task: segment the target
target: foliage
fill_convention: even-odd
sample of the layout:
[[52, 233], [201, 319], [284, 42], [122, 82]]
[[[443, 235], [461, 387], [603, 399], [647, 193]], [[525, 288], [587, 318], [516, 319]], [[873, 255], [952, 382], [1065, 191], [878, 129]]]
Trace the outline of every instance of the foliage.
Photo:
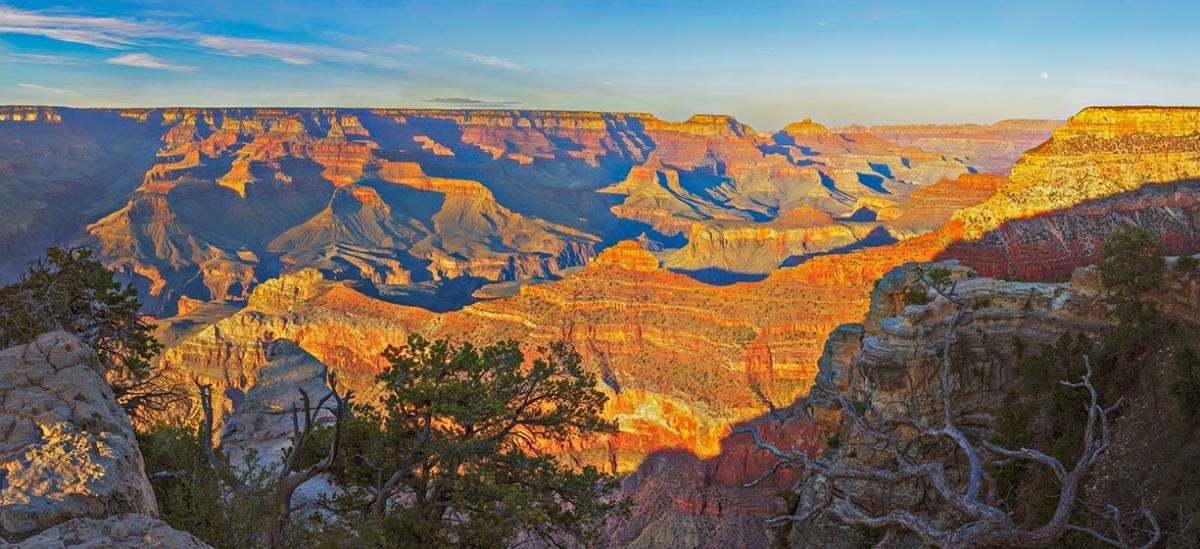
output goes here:
[[1152, 232], [1133, 225], [1123, 225], [1113, 232], [1103, 244], [1099, 269], [1100, 279], [1105, 291], [1105, 298], [1119, 321], [1123, 323], [1144, 324], [1153, 322], [1158, 312], [1154, 302], [1145, 297], [1149, 293], [1162, 287], [1164, 276], [1163, 245]]
[[150, 361], [161, 348], [152, 335], [153, 327], [140, 316], [136, 290], [132, 286], [120, 284], [88, 248], [63, 249], [51, 246], [45, 257], [33, 262], [18, 282], [0, 289], [0, 348], [27, 343], [43, 333], [54, 330], [64, 330], [75, 334], [97, 351], [118, 400], [132, 416], [146, 408], [160, 407], [177, 396], [151, 371]]
[[917, 283], [919, 284], [914, 284], [907, 289], [903, 295], [905, 305], [924, 305], [932, 302], [932, 298], [928, 295], [928, 291], [924, 285]]
[[330, 472], [346, 492], [328, 504], [349, 522], [359, 524], [359, 538], [373, 546], [495, 546], [514, 542], [520, 536], [559, 541], [570, 538], [588, 542], [597, 540], [599, 523], [616, 507], [610, 496], [617, 489], [615, 480], [591, 467], [571, 469], [549, 454], [554, 448], [591, 433], [614, 431], [615, 426], [599, 417], [607, 397], [595, 389], [597, 379], [582, 370], [580, 356], [564, 344], [554, 344], [528, 366], [516, 342], [506, 341], [480, 348], [411, 336], [405, 345], [384, 351], [390, 366], [377, 377], [383, 389], [382, 408], [358, 405], [343, 429], [343, 451]]
[[952, 273], [948, 268], [938, 268], [924, 269], [920, 270], [921, 280], [907, 287], [903, 295], [904, 305], [926, 305], [934, 300], [929, 294], [930, 289], [940, 292], [949, 291], [952, 285], [951, 280]]
[[1200, 356], [1192, 347], [1188, 346], [1178, 351], [1173, 358], [1173, 366], [1171, 386], [1171, 391], [1175, 396], [1182, 411], [1190, 416], [1200, 415]]
[[[1113, 232], [1103, 245], [1099, 272], [1105, 300], [1117, 325], [1105, 338], [1101, 360], [1104, 366], [1100, 371], [1099, 386], [1110, 394], [1122, 394], [1141, 383], [1144, 373], [1136, 359], [1153, 349], [1153, 342], [1159, 339], [1164, 328], [1159, 309], [1151, 294], [1163, 287], [1165, 270], [1162, 245], [1153, 233], [1132, 225], [1125, 225]], [[1155, 387], [1152, 376], [1149, 381]]]
[[946, 289], [951, 283], [951, 271], [948, 269], [939, 267], [937, 268], [932, 268], [924, 271], [924, 276], [933, 287], [941, 289]]
[[268, 517], [270, 497], [268, 470], [257, 467], [252, 455], [246, 468], [231, 467], [224, 458], [218, 455], [219, 466], [215, 466], [208, 460], [198, 430], [162, 424], [138, 434], [138, 442], [155, 494], [161, 518], [175, 528], [189, 532], [217, 549], [238, 549], [260, 546], [262, 528]]

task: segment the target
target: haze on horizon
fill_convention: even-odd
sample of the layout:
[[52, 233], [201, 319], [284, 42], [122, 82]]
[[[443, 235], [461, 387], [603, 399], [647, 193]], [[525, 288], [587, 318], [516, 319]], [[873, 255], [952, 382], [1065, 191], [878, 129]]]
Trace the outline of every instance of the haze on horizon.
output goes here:
[[39, 104], [92, 107], [207, 106], [294, 106], [553, 109], [650, 112], [675, 121], [696, 113], [728, 113], [760, 129], [774, 129], [807, 116], [824, 123], [989, 122], [1006, 118], [1066, 118], [1089, 104], [1185, 104], [1200, 96], [1200, 67], [1192, 58], [1200, 43], [1192, 28], [1200, 7], [1186, 2], [1084, 2], [1065, 0], [969, 3], [930, 1], [894, 6], [889, 2], [697, 2], [466, 2], [437, 6], [408, 2], [280, 0], [175, 2], [155, 0], [102, 0], [75, 7], [44, 1], [0, 0], [0, 104]]

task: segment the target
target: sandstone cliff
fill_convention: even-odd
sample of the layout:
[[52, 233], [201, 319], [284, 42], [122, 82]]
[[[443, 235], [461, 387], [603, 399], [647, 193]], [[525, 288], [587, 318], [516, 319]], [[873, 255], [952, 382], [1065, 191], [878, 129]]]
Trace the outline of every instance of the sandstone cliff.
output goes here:
[[130, 512], [155, 516], [155, 498], [144, 473], [142, 460], [129, 419], [117, 404], [103, 376], [94, 352], [74, 337], [57, 331], [39, 337], [33, 343], [0, 351], [0, 402], [5, 434], [0, 451], [4, 482], [0, 489], [0, 515], [3, 537], [25, 536], [77, 517], [97, 517]]

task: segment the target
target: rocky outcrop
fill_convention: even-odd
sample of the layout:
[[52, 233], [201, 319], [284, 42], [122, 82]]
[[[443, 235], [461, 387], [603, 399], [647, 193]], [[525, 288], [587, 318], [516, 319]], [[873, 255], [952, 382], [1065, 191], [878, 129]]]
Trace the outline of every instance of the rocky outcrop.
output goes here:
[[[264, 356], [269, 362], [258, 370], [255, 383], [250, 387], [243, 401], [225, 423], [220, 435], [221, 448], [233, 459], [241, 461], [252, 450], [261, 465], [272, 465], [278, 462], [292, 443], [293, 427], [291, 413], [294, 405], [299, 409], [304, 405], [299, 390], [305, 390], [314, 404], [330, 391], [326, 381], [327, 367], [290, 340], [277, 338], [268, 347]], [[332, 417], [328, 410], [317, 414], [318, 422]]]
[[[966, 411], [957, 424], [972, 436], [987, 434], [1005, 393], [1013, 384], [1022, 359], [1055, 343], [1060, 336], [1082, 334], [1095, 337], [1109, 324], [1097, 287], [1085, 281], [1077, 284], [1008, 282], [982, 277], [955, 262], [922, 265], [950, 270], [954, 296], [968, 306], [961, 321], [953, 326], [954, 340], [948, 351], [952, 361], [949, 388], [939, 382], [944, 338], [959, 306], [929, 289], [930, 303], [905, 305], [905, 293], [924, 286], [919, 280], [918, 265], [908, 263], [882, 277], [872, 293], [870, 309], [862, 323], [843, 325], [830, 336], [820, 362], [821, 373], [807, 403], [824, 431], [835, 435], [841, 442], [824, 457], [846, 467], [886, 467], [889, 459], [884, 451], [854, 437], [856, 432], [843, 425], [843, 410], [833, 396], [839, 392], [867, 402], [886, 417], [892, 414], [918, 414], [918, 419], [937, 426], [940, 419], [939, 399], [945, 390], [953, 391], [956, 409]], [[794, 543], [816, 543], [826, 547], [853, 547], [852, 536], [844, 526], [824, 519], [794, 524], [789, 534]], [[902, 485], [883, 490], [855, 481], [841, 487], [853, 491], [857, 500], [903, 506], [917, 497], [911, 486]], [[811, 505], [821, 479], [812, 476], [796, 487], [805, 505]]]
[[[844, 393], [852, 383], [873, 393], [873, 403], [884, 409], [910, 395], [937, 393], [928, 383], [936, 384], [936, 376], [929, 375], [940, 367], [940, 341], [957, 306], [930, 290], [931, 302], [925, 305], [905, 305], [904, 293], [920, 283], [916, 264], [907, 264], [891, 271], [879, 280], [872, 292], [869, 311], [861, 323], [840, 326], [829, 338], [819, 362], [820, 371], [809, 403], [827, 405], [836, 385]], [[1018, 352], [1014, 350], [1015, 340], [1032, 349], [1053, 344], [1062, 334], [1096, 334], [1107, 324], [1098, 289], [1091, 284], [1009, 282], [977, 276], [973, 270], [952, 262], [925, 264], [924, 268], [944, 267], [952, 273], [955, 295], [969, 304], [967, 315], [956, 329], [955, 352], [971, 370], [960, 374], [964, 385], [981, 385], [992, 391], [1007, 387]], [[840, 410], [832, 407], [817, 417], [840, 418]], [[825, 426], [836, 432], [836, 422], [826, 422]]]
[[77, 517], [102, 518], [122, 512], [156, 516], [155, 498], [143, 469], [143, 462], [129, 418], [117, 403], [103, 375], [95, 352], [72, 336], [60, 331], [44, 334], [28, 344], [0, 351], [0, 448], [0, 537], [12, 539], [25, 537]]
[[[255, 381], [220, 431], [219, 442], [223, 451], [235, 464], [277, 469], [288, 451], [293, 445], [293, 409], [303, 410], [304, 402], [300, 390], [306, 391], [314, 407], [330, 390], [326, 380], [328, 368], [292, 341], [285, 339], [276, 339], [267, 347], [265, 355], [268, 362], [257, 371]], [[300, 509], [316, 503], [322, 495], [332, 496], [337, 490], [326, 475], [321, 475], [298, 487], [293, 497], [293, 508]], [[327, 425], [335, 419], [332, 412], [326, 407], [314, 414], [317, 424]], [[364, 391], [368, 400], [374, 391], [369, 385]]]
[[0, 459], [0, 547], [18, 549], [114, 549], [167, 548], [202, 549], [210, 547], [189, 534], [175, 530], [156, 517], [156, 503], [130, 421], [116, 401], [103, 375], [95, 352], [73, 336], [62, 332], [49, 332], [30, 343], [0, 351]]
[[78, 518], [56, 526], [24, 541], [14, 544], [0, 543], [0, 547], [8, 549], [212, 549], [208, 545], [188, 533], [176, 530], [163, 521], [141, 514], [121, 514], [104, 519]]

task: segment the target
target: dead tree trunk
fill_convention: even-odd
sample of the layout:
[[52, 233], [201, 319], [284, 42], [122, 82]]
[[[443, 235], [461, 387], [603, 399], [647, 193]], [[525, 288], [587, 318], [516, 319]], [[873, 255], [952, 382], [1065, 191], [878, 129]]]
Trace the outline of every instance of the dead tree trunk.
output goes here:
[[[1145, 502], [1138, 511], [1147, 527], [1139, 533], [1142, 543], [1133, 542], [1134, 537], [1123, 531], [1119, 509], [1108, 507], [1115, 534], [1107, 535], [1093, 529], [1070, 524], [1071, 512], [1082, 504], [1079, 497], [1083, 477], [1109, 445], [1109, 416], [1120, 402], [1104, 408], [1091, 379], [1092, 371], [1088, 357], [1083, 358], [1086, 373], [1076, 382], [1062, 381], [1062, 385], [1086, 391], [1088, 420], [1083, 435], [1081, 456], [1069, 467], [1052, 456], [1030, 448], [1007, 449], [985, 440], [971, 440], [955, 423], [951, 384], [951, 348], [955, 340], [955, 330], [968, 310], [965, 301], [954, 294], [954, 284], [933, 283], [923, 272], [921, 281], [957, 307], [941, 341], [940, 388], [940, 426], [934, 427], [915, 415], [881, 416], [871, 405], [860, 411], [833, 383], [836, 398], [849, 422], [847, 440], [857, 437], [886, 452], [891, 463], [877, 467], [849, 467], [827, 457], [812, 459], [804, 451], [784, 450], [761, 440], [754, 426], [736, 431], [750, 433], [756, 446], [777, 456], [780, 460], [755, 483], [783, 467], [801, 464], [807, 473], [826, 480], [821, 502], [803, 509], [798, 506], [791, 514], [775, 522], [808, 521], [824, 514], [847, 524], [885, 530], [885, 537], [876, 548], [894, 543], [900, 532], [908, 531], [929, 545], [942, 548], [972, 548], [999, 547], [1030, 548], [1047, 546], [1070, 530], [1087, 533], [1103, 544], [1124, 548], [1151, 548], [1162, 538], [1159, 526]], [[984, 466], [984, 456], [995, 457], [1000, 461], [1021, 460], [1043, 465], [1058, 482], [1060, 489], [1054, 515], [1047, 523], [1029, 530], [1018, 525], [999, 506], [993, 490], [995, 483]], [[931, 488], [958, 520], [940, 522], [904, 508], [873, 511], [853, 498], [849, 491], [836, 486], [840, 480], [895, 486], [920, 480]], [[946, 441], [961, 454], [967, 474], [960, 476], [950, 474], [945, 460], [922, 460], [905, 451], [906, 444], [920, 436], [929, 441]]]
[[[293, 446], [276, 481], [272, 509], [267, 527], [264, 532], [264, 546], [270, 549], [283, 546], [290, 521], [292, 499], [296, 490], [306, 482], [328, 470], [336, 458], [340, 442], [342, 428], [353, 392], [348, 390], [344, 395], [338, 395], [335, 375], [330, 373], [327, 380], [331, 389], [314, 407], [306, 391], [300, 389], [302, 409], [292, 405]], [[323, 460], [304, 469], [298, 469], [299, 460], [304, 448], [317, 424], [318, 415], [331, 398], [335, 401], [332, 412], [336, 418], [328, 452]]]

